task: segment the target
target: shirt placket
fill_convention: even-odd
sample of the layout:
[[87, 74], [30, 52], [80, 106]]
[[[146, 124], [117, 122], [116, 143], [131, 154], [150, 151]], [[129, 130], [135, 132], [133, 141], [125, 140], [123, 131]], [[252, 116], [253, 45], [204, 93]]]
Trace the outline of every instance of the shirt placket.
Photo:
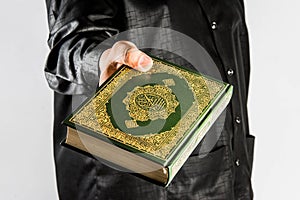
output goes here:
[[232, 130], [233, 138], [232, 148], [233, 150], [233, 157], [232, 161], [236, 168], [240, 167], [243, 163], [244, 151], [242, 151], [243, 146], [243, 135], [244, 135], [242, 127], [243, 120], [241, 107], [240, 80], [239, 73], [236, 61], [232, 58], [235, 58], [234, 50], [233, 45], [231, 42], [232, 38], [230, 36], [229, 38], [231, 29], [225, 24], [223, 19], [218, 15], [218, 7], [212, 5], [213, 3], [206, 1], [199, 0], [201, 6], [206, 16], [209, 26], [210, 24], [211, 34], [213, 39], [214, 45], [222, 64], [222, 69], [221, 73], [225, 75], [226, 79], [225, 81], [234, 86], [234, 90], [233, 95], [231, 101], [231, 106], [232, 124], [233, 132]]

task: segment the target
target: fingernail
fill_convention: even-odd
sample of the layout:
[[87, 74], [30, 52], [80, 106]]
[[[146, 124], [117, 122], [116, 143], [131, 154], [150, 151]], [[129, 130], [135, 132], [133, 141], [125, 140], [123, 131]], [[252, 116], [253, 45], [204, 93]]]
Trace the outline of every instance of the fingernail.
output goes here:
[[144, 72], [148, 71], [151, 67], [152, 67], [153, 63], [152, 59], [148, 56], [144, 55], [142, 55], [139, 60], [138, 63], [139, 70], [143, 71]]

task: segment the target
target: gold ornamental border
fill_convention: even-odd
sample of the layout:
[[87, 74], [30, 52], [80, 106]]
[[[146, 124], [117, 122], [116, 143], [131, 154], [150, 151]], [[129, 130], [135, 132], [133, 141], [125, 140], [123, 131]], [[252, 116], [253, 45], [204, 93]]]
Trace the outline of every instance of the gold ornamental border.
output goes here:
[[185, 80], [193, 92], [194, 94], [194, 101], [190, 109], [186, 113], [172, 129], [158, 134], [158, 133], [149, 134], [142, 136], [135, 136], [131, 134], [125, 133], [120, 130], [115, 128], [111, 122], [110, 117], [106, 110], [106, 104], [116, 91], [118, 91], [126, 82], [134, 77], [145, 74], [128, 68], [124, 68], [109, 82], [100, 90], [95, 94], [93, 98], [89, 101], [77, 112], [73, 116], [70, 121], [76, 125], [79, 125], [99, 134], [104, 135], [108, 138], [137, 150], [154, 156], [160, 159], [167, 159], [170, 153], [186, 133], [197, 118], [209, 104], [210, 102], [215, 96], [224, 86], [224, 84], [209, 79], [200, 75], [195, 74], [173, 66], [155, 59], [153, 59], [154, 62], [151, 70], [147, 72], [148, 74], [167, 73], [176, 76]]

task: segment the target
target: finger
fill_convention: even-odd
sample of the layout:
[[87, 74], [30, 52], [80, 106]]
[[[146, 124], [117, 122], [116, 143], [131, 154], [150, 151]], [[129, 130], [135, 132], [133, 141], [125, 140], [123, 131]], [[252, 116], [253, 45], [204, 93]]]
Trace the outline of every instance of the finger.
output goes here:
[[143, 52], [139, 50], [136, 48], [132, 48], [128, 50], [125, 56], [124, 64], [125, 64], [139, 71], [145, 72], [149, 70], [150, 70], [151, 66], [152, 68], [153, 63], [152, 59], [147, 55]]
[[105, 71], [107, 67], [115, 67], [119, 68], [122, 64], [128, 64], [126, 63], [125, 62], [125, 58], [128, 50], [136, 48], [137, 49], [135, 45], [133, 43], [125, 41], [117, 41], [112, 47], [112, 48], [105, 50], [102, 54], [99, 61], [99, 64], [101, 72], [103, 72]]
[[124, 64], [129, 66], [135, 69], [143, 72], [147, 71], [152, 67], [153, 63], [152, 59], [147, 55], [143, 52], [138, 49], [134, 44], [128, 41], [120, 41], [116, 43], [115, 43], [111, 49], [110, 54], [112, 57], [110, 58], [110, 62], [116, 62], [120, 64]]
[[127, 65], [137, 70], [144, 72], [148, 71], [152, 66], [153, 64], [151, 57], [150, 57], [141, 51], [132, 43], [128, 41], [118, 41], [111, 48], [104, 51], [101, 56], [99, 62], [100, 71], [101, 71], [99, 83], [100, 85], [110, 76], [123, 64]]
[[102, 54], [99, 61], [99, 65], [101, 72], [105, 71], [106, 69], [110, 64], [112, 62], [110, 58], [111, 48], [106, 50], [105, 50]]
[[112, 63], [108, 66], [107, 66], [105, 70], [101, 72], [99, 81], [99, 85], [100, 85], [108, 79], [117, 69], [116, 64], [114, 63]]

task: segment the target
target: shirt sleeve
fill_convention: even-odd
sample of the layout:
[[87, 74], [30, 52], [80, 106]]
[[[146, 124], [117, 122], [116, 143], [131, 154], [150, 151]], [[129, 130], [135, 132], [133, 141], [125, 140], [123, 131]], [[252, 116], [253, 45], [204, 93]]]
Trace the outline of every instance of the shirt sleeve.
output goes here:
[[57, 92], [64, 94], [87, 94], [95, 90], [98, 85], [100, 71], [98, 66], [99, 59], [102, 53], [105, 49], [105, 46], [99, 44], [105, 39], [119, 32], [119, 28], [113, 25], [118, 24], [114, 22], [117, 11], [117, 6], [110, 1], [100, 0], [46, 0], [48, 15], [49, 34], [48, 43], [50, 50], [46, 63], [45, 70], [45, 76], [50, 87]]

